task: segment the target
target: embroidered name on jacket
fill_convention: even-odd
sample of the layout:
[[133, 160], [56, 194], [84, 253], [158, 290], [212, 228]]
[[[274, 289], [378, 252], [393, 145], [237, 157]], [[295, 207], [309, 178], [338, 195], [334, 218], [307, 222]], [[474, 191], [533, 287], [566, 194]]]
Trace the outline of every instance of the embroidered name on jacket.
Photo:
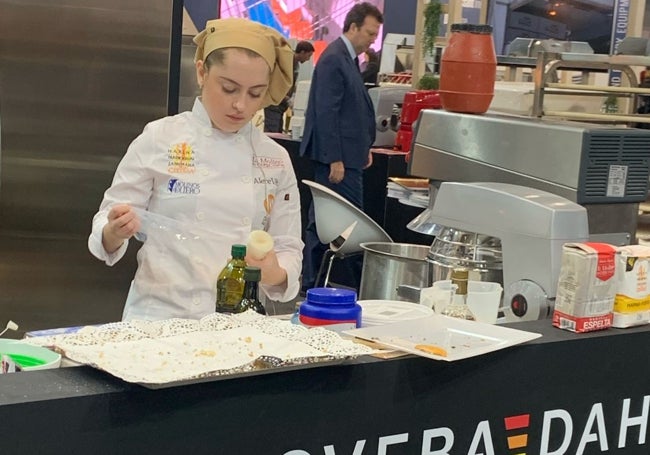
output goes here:
[[169, 193], [178, 194], [200, 194], [200, 183], [196, 183], [183, 181], [175, 178], [173, 178], [168, 181], [167, 189]]
[[267, 178], [255, 177], [254, 179], [254, 183], [257, 184], [264, 184], [277, 185], [279, 184], [279, 180], [277, 178], [273, 177]]
[[254, 156], [253, 159], [253, 165], [259, 168], [269, 169], [274, 168], [278, 168], [282, 169], [285, 167], [284, 162], [281, 158], [277, 158], [264, 156]]
[[168, 173], [193, 174], [195, 171], [195, 162], [194, 151], [189, 143], [183, 142], [182, 143], [174, 144], [168, 149]]

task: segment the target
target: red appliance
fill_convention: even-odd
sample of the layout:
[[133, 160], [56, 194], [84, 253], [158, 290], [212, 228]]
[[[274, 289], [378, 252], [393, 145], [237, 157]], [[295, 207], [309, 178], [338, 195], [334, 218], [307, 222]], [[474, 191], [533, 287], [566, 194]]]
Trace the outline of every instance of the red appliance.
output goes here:
[[440, 109], [441, 105], [440, 96], [437, 90], [418, 90], [407, 92], [404, 97], [400, 118], [400, 124], [395, 141], [394, 150], [407, 152], [406, 160], [408, 161], [410, 154], [413, 135], [413, 123], [417, 120], [419, 113], [422, 109]]

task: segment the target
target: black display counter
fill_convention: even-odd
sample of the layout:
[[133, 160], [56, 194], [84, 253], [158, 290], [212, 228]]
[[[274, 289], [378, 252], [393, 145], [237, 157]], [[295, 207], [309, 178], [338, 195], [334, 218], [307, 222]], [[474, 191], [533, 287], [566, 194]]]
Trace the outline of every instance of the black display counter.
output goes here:
[[119, 453], [194, 454], [332, 455], [337, 454], [439, 455], [446, 454], [644, 454], [649, 454], [648, 423], [650, 411], [650, 328], [615, 330], [578, 335], [552, 328], [548, 320], [517, 324], [517, 328], [543, 333], [542, 339], [475, 358], [450, 363], [409, 356], [388, 360], [365, 357], [340, 364], [235, 378], [159, 390], [152, 390], [125, 382], [86, 366], [0, 375], [0, 432], [3, 454], [112, 454]]

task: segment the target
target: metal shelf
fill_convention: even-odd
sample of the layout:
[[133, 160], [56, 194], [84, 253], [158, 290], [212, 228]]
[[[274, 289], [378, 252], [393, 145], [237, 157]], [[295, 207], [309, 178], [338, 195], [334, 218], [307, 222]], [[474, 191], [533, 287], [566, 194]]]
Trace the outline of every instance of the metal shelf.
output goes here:
[[[650, 115], [636, 114], [640, 96], [650, 96], [650, 89], [638, 87], [638, 80], [632, 67], [638, 66], [643, 67], [650, 66], [650, 57], [644, 56], [614, 55], [546, 52], [539, 52], [536, 57], [514, 57], [498, 56], [497, 61], [498, 66], [513, 67], [526, 67], [533, 68], [534, 92], [532, 115], [538, 117], [549, 116], [566, 118], [572, 120], [618, 123], [650, 123]], [[553, 111], [544, 111], [544, 98], [547, 94], [560, 95], [605, 96], [627, 97], [633, 100], [629, 105], [629, 112], [612, 114], [600, 112], [596, 113]], [[618, 69], [626, 77], [629, 87], [612, 87], [614, 86], [558, 83], [557, 70], [566, 70], [581, 71], [585, 73], [596, 72], [600, 73]]]

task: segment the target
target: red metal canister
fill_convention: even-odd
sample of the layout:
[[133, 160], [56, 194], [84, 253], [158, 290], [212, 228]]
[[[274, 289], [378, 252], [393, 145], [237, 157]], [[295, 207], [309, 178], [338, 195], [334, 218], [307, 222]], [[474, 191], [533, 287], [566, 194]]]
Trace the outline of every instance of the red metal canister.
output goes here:
[[496, 57], [492, 34], [492, 27], [488, 25], [460, 24], [451, 24], [451, 34], [448, 44], [442, 54], [440, 76], [440, 96], [443, 109], [455, 112], [480, 114], [487, 111], [494, 95], [494, 86], [496, 75]]

